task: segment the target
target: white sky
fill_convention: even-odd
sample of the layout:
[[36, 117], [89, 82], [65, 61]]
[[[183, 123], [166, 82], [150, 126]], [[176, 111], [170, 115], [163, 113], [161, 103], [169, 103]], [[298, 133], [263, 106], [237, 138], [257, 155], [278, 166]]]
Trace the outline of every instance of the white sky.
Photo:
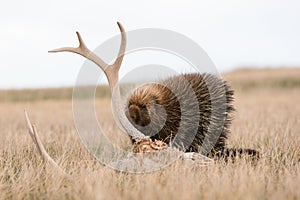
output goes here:
[[101, 1], [94, 1], [90, 0], [82, 1], [69, 0], [63, 1], [54, 0], [50, 1], [27, 0], [23, 1], [10, 0], [12, 1], [2, 1], [0, 8], [0, 88], [51, 87], [73, 85], [76, 79], [77, 74], [84, 60], [79, 56], [67, 53], [55, 54], [48, 54], [47, 50], [59, 47], [77, 45], [75, 31], [80, 31], [90, 49], [93, 49], [106, 40], [119, 33], [116, 22], [121, 21], [127, 31], [142, 28], [160, 28], [167, 29], [184, 34], [202, 46], [214, 62], [220, 72], [243, 66], [300, 66], [300, 0], [293, 0], [280, 1], [276, 0], [194, 0], [155, 0], [147, 1], [137, 0], [117, 1], [113, 0]]

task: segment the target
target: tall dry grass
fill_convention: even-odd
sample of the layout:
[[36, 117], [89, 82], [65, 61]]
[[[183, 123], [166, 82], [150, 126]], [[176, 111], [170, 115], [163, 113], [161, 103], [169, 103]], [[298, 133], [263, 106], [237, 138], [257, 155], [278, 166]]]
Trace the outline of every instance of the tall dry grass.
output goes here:
[[[0, 199], [300, 199], [300, 91], [300, 87], [261, 87], [249, 89], [237, 88], [235, 105], [237, 110], [232, 127], [232, 134], [228, 141], [229, 147], [247, 147], [257, 149], [262, 153], [262, 157], [256, 165], [252, 165], [241, 159], [234, 163], [227, 163], [220, 161], [209, 167], [188, 168], [177, 163], [163, 170], [153, 173], [136, 175], [117, 172], [100, 164], [88, 153], [79, 140], [73, 123], [72, 104], [71, 99], [28, 100], [15, 102], [5, 101], [0, 102]], [[36, 123], [40, 137], [49, 153], [67, 173], [71, 174], [71, 178], [67, 179], [55, 171], [49, 166], [41, 161], [26, 130], [23, 113], [23, 107], [30, 111], [31, 119]], [[99, 122], [111, 138], [124, 144], [128, 144], [127, 138], [116, 133], [116, 128], [112, 123], [113, 119], [109, 107], [109, 99], [105, 98], [96, 100], [96, 105]], [[240, 77], [233, 73], [225, 76], [230, 81], [238, 81]]]

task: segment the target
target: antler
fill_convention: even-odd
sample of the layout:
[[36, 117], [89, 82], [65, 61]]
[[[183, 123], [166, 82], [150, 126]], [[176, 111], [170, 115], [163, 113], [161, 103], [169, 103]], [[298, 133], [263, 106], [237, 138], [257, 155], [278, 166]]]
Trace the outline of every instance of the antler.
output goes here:
[[31, 123], [26, 110], [24, 110], [25, 117], [27, 125], [28, 130], [31, 137], [39, 153], [43, 160], [48, 162], [57, 169], [60, 173], [65, 174], [65, 173], [57, 164], [49, 155], [45, 149], [43, 145], [40, 140], [36, 130], [35, 126], [31, 124]]
[[95, 54], [87, 48], [79, 32], [76, 32], [79, 42], [79, 46], [75, 48], [73, 47], [65, 47], [49, 51], [50, 53], [63, 52], [69, 52], [76, 53], [88, 59], [93, 62], [101, 68], [104, 72], [108, 80], [110, 88], [112, 94], [114, 109], [118, 117], [121, 124], [126, 131], [128, 135], [129, 135], [136, 141], [141, 141], [146, 136], [136, 129], [128, 120], [123, 111], [121, 103], [121, 97], [118, 83], [119, 79], [119, 70], [122, 63], [126, 47], [126, 33], [121, 23], [117, 22], [119, 28], [121, 32], [121, 42], [119, 52], [117, 58], [114, 63], [110, 65], [105, 62]]
[[[122, 25], [118, 21], [118, 25], [121, 32], [121, 43], [117, 59], [115, 61], [112, 65], [107, 64], [100, 58], [87, 48], [79, 32], [76, 32], [79, 42], [79, 46], [75, 48], [73, 47], [65, 47], [49, 51], [50, 53], [63, 52], [70, 52], [79, 54], [88, 59], [92, 61], [101, 68], [104, 72], [108, 79], [109, 84], [111, 92], [116, 100], [117, 101], [113, 101], [116, 113], [123, 127], [127, 132], [134, 140], [139, 141], [145, 138], [143, 134], [133, 127], [133, 126], [128, 120], [123, 111], [120, 101], [121, 97], [118, 82], [118, 73], [124, 56], [126, 45], [126, 34]], [[29, 133], [39, 153], [43, 160], [48, 162], [55, 168], [62, 173], [65, 174], [65, 173], [50, 156], [46, 151], [37, 134], [35, 126], [31, 124], [26, 110], [24, 110], [26, 120]]]

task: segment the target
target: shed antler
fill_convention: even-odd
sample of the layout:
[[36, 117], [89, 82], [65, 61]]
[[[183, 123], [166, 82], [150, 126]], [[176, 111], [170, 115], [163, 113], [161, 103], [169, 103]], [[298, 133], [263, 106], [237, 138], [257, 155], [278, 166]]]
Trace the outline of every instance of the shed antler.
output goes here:
[[42, 158], [43, 160], [48, 162], [53, 166], [59, 171], [63, 174], [65, 174], [64, 172], [57, 164], [49, 155], [45, 149], [43, 145], [40, 140], [36, 130], [35, 126], [31, 124], [29, 117], [26, 110], [24, 110], [25, 117], [27, 125], [28, 130], [31, 137], [33, 141], [36, 146], [37, 150]]
[[50, 53], [63, 52], [70, 52], [79, 54], [84, 57], [95, 63], [99, 67], [103, 70], [108, 80], [110, 90], [112, 94], [112, 98], [114, 109], [114, 111], [118, 117], [120, 122], [122, 126], [126, 131], [129, 136], [136, 141], [140, 141], [144, 139], [145, 135], [135, 128], [128, 120], [123, 111], [121, 103], [121, 98], [120, 91], [118, 83], [119, 79], [119, 70], [122, 63], [126, 47], [126, 33], [121, 23], [117, 22], [119, 28], [121, 33], [121, 42], [120, 47], [117, 58], [114, 63], [110, 65], [105, 62], [94, 53], [88, 49], [83, 40], [79, 32], [76, 32], [79, 42], [79, 46], [75, 48], [73, 47], [65, 47], [49, 51]]
[[[121, 124], [126, 131], [128, 135], [132, 137], [137, 142], [142, 140], [146, 138], [144, 134], [137, 130], [128, 120], [123, 111], [121, 103], [121, 98], [120, 91], [118, 83], [118, 75], [121, 64], [124, 56], [126, 45], [126, 34], [124, 28], [118, 21], [118, 25], [121, 32], [121, 43], [119, 51], [118, 56], [113, 64], [111, 65], [108, 64], [87, 48], [79, 32], [76, 32], [79, 42], [79, 46], [74, 48], [75, 47], [65, 47], [49, 51], [50, 53], [63, 52], [70, 52], [79, 54], [88, 59], [92, 61], [103, 70], [108, 80], [113, 99], [114, 110], [119, 118]], [[31, 123], [27, 113], [25, 109], [25, 116], [29, 133], [41, 157], [52, 165], [59, 170], [62, 171], [58, 166], [56, 162], [49, 156], [40, 140], [35, 128]]]

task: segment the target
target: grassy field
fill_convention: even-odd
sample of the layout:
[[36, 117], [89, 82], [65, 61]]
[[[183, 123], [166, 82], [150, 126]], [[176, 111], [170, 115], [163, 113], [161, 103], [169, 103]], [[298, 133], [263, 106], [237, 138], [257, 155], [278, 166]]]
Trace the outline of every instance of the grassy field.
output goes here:
[[[0, 125], [0, 199], [300, 199], [300, 68], [296, 69], [284, 69], [240, 70], [223, 75], [236, 91], [235, 98], [235, 106], [237, 110], [232, 127], [232, 134], [228, 141], [228, 146], [233, 147], [253, 148], [261, 151], [262, 157], [256, 165], [252, 165], [241, 159], [234, 163], [216, 162], [213, 166], [188, 168], [177, 163], [163, 170], [153, 173], [136, 175], [117, 172], [107, 167], [103, 166], [92, 157], [82, 145], [74, 127], [71, 96], [72, 92], [71, 88], [39, 90], [12, 90], [0, 91], [0, 108], [1, 112]], [[67, 179], [42, 161], [38, 155], [27, 131], [23, 114], [24, 107], [28, 110], [32, 120], [36, 125], [42, 141], [49, 153], [67, 173], [71, 174], [71, 178]], [[129, 143], [127, 138], [116, 131], [111, 112], [109, 95], [105, 93], [96, 99], [96, 109], [99, 122], [111, 139], [118, 143], [125, 145]]]

